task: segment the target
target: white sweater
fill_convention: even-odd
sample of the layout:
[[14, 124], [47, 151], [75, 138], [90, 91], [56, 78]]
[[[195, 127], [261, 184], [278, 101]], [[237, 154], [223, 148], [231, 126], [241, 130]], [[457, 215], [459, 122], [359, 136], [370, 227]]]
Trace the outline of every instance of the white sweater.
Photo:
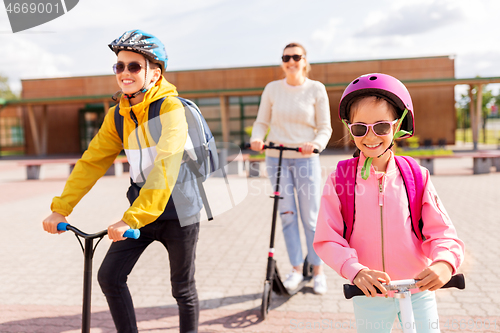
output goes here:
[[[270, 82], [263, 91], [256, 121], [253, 126], [251, 141], [258, 139], [263, 140], [269, 127], [271, 129], [265, 141], [292, 147], [298, 147], [307, 142], [311, 142], [321, 151], [325, 148], [332, 134], [328, 96], [325, 87], [321, 82], [307, 79], [301, 86], [292, 86], [286, 83], [286, 79]], [[284, 151], [283, 158], [302, 158], [307, 157], [298, 152]], [[279, 150], [266, 150], [266, 156], [279, 157]]]

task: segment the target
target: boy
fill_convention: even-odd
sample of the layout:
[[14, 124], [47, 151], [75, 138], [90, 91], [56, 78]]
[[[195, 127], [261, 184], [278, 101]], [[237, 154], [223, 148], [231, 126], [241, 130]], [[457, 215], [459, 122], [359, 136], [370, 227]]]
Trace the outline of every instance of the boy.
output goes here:
[[[43, 221], [44, 230], [50, 233], [57, 233], [57, 223], [64, 222], [79, 201], [108, 169], [123, 148], [126, 152], [130, 167], [131, 185], [127, 193], [131, 206], [124, 214], [121, 221], [108, 226], [108, 236], [113, 242], [99, 270], [98, 281], [109, 305], [111, 314], [118, 332], [137, 332], [135, 313], [126, 281], [129, 274], [145, 248], [155, 240], [160, 241], [168, 250], [171, 273], [172, 294], [176, 299], [179, 309], [180, 332], [197, 332], [199, 312], [199, 305], [194, 276], [195, 267], [194, 262], [199, 229], [199, 211], [202, 207], [195, 204], [191, 222], [181, 227], [171, 193], [178, 177], [187, 136], [187, 125], [183, 105], [177, 98], [176, 88], [163, 77], [167, 62], [167, 55], [163, 44], [155, 37], [140, 30], [131, 30], [108, 45], [117, 55], [117, 62], [113, 67], [122, 95], [119, 102], [119, 114], [123, 117], [122, 136], [118, 133], [115, 121], [115, 105], [107, 114], [101, 128], [75, 167], [67, 182], [62, 195], [54, 198], [51, 206], [52, 214]], [[146, 132], [150, 103], [165, 97], [161, 105], [160, 116], [162, 127], [161, 136], [156, 144]], [[128, 228], [141, 229], [141, 237], [136, 240], [123, 238], [123, 234]]]

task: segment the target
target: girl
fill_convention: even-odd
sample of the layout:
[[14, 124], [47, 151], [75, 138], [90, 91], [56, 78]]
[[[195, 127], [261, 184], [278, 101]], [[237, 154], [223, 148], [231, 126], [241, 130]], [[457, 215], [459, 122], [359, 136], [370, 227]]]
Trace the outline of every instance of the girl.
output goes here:
[[[303, 262], [303, 258], [300, 241], [297, 209], [294, 192], [296, 191], [301, 218], [305, 233], [308, 252], [307, 258], [314, 268], [314, 291], [319, 294], [324, 294], [327, 289], [325, 276], [322, 272], [321, 260], [314, 251], [312, 246], [319, 207], [321, 172], [318, 155], [312, 155], [313, 149], [324, 150], [332, 133], [328, 98], [325, 87], [322, 83], [308, 79], [307, 75], [310, 67], [306, 59], [306, 52], [302, 44], [292, 43], [286, 46], [283, 53], [281, 66], [285, 74], [285, 79], [271, 82], [265, 87], [250, 141], [252, 149], [258, 151], [262, 149], [264, 138], [268, 129], [270, 129], [267, 141], [293, 147], [302, 146], [302, 153], [285, 151], [283, 155], [282, 171], [280, 183], [283, 198], [278, 206], [288, 253], [293, 268], [283, 285], [290, 290], [295, 290], [303, 278], [301, 266]], [[279, 152], [272, 150], [266, 150], [266, 163], [271, 183], [275, 186]]]
[[[440, 332], [432, 329], [430, 323], [438, 320], [434, 292], [449, 280], [463, 261], [464, 247], [438, 197], [426, 169], [421, 168], [423, 183], [423, 195], [421, 208], [423, 241], [418, 238], [413, 229], [405, 186], [391, 149], [394, 138], [412, 136], [414, 128], [413, 106], [409, 93], [400, 81], [391, 76], [383, 74], [368, 74], [355, 79], [344, 91], [339, 107], [339, 116], [346, 125], [360, 154], [358, 164], [364, 167], [355, 169], [354, 222], [350, 235], [346, 233], [339, 196], [342, 189], [336, 186], [336, 177], [345, 177], [345, 174], [332, 173], [327, 180], [321, 202], [314, 247], [319, 256], [340, 275], [359, 287], [367, 297], [353, 297], [358, 332], [389, 332], [398, 312], [396, 299], [387, 298], [388, 292], [381, 284], [396, 280], [414, 278], [420, 280], [417, 284], [419, 290], [411, 296], [418, 332]], [[386, 297], [376, 297], [376, 286]]]

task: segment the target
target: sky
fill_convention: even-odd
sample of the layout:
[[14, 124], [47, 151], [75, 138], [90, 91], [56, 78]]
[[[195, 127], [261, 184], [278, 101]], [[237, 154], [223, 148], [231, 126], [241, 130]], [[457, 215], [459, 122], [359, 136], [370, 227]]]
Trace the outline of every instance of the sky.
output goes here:
[[269, 0], [145, 0], [141, 1], [119, 0], [80, 0], [76, 7], [57, 19], [23, 32], [12, 33], [5, 7], [0, 8], [0, 75], [8, 77], [11, 88], [17, 92], [21, 89], [21, 79], [113, 74], [111, 66], [117, 58], [106, 45], [129, 29], [140, 29], [155, 35], [165, 44], [169, 59], [167, 70], [181, 70], [268, 65], [279, 65], [283, 47], [291, 41], [302, 43], [307, 50], [309, 63], [447, 55], [455, 57], [455, 78], [484, 77], [500, 77], [500, 27], [498, 20], [500, 0], [353, 0], [347, 1], [329, 0], [325, 1]]

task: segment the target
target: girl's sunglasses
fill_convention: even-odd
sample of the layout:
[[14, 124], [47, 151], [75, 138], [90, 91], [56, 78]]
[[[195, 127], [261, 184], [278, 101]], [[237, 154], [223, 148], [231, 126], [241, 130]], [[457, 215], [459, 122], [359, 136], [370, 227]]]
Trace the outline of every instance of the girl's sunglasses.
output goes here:
[[299, 55], [295, 54], [297, 55], [283, 55], [282, 57], [282, 61], [285, 62], [289, 62], [292, 57], [294, 61], [297, 62], [301, 60], [304, 56], [303, 55]]
[[140, 72], [142, 68], [141, 64], [137, 62], [131, 62], [126, 65], [126, 64], [122, 62], [117, 63], [113, 65], [113, 70], [115, 74], [120, 74], [127, 68], [130, 73], [132, 74], [136, 74]]
[[371, 128], [374, 133], [378, 136], [383, 136], [388, 135], [391, 131], [392, 126], [397, 123], [398, 119], [391, 122], [389, 121], [382, 121], [372, 124], [366, 124], [360, 123], [348, 124], [349, 129], [353, 137], [364, 137], [368, 133], [368, 129]]

